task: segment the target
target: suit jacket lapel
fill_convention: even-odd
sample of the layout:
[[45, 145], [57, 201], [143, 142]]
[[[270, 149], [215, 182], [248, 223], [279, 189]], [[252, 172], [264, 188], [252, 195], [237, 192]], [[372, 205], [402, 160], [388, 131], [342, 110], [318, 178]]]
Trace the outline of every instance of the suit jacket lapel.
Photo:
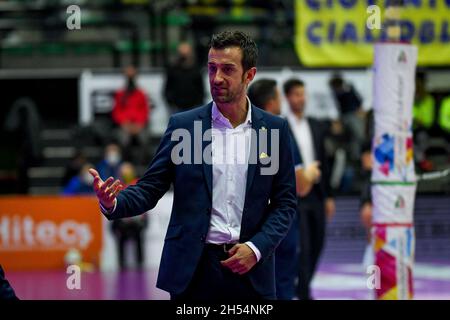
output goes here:
[[[202, 135], [201, 139], [202, 147], [201, 145], [202, 155], [202, 163], [204, 178], [206, 182], [210, 198], [212, 199], [212, 163], [207, 163], [203, 157], [204, 150], [208, 145], [212, 143], [211, 136], [212, 135], [208, 135], [209, 140], [202, 138], [205, 137], [205, 131], [212, 128], [212, 124], [211, 113], [212, 102], [208, 103], [204, 109], [201, 113], [199, 117], [201, 118], [202, 124]], [[195, 143], [199, 143], [199, 141], [195, 141]], [[212, 161], [212, 156], [210, 158]], [[209, 132], [211, 133], [211, 129]]]
[[[256, 132], [256, 136], [252, 135], [251, 140], [251, 144], [249, 158], [246, 186], [246, 198], [245, 202], [247, 202], [247, 198], [250, 189], [253, 183], [255, 173], [260, 164], [259, 157], [259, 153], [263, 151], [267, 153], [267, 150], [260, 150], [258, 135], [260, 129], [266, 128], [266, 125], [264, 121], [262, 112], [253, 105], [252, 106], [252, 129]], [[270, 145], [270, 141], [268, 138], [268, 145]], [[251, 161], [252, 157], [254, 158], [253, 161]], [[270, 135], [267, 136], [270, 137]]]

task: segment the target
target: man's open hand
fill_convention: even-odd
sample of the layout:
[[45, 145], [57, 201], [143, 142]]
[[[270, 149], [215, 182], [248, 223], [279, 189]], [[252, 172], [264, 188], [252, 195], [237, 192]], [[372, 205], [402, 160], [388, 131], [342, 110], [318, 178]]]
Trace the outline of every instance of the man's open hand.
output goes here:
[[244, 244], [235, 244], [228, 252], [230, 256], [229, 258], [221, 262], [222, 265], [229, 268], [233, 272], [242, 275], [248, 272], [257, 262], [257, 257], [253, 251], [248, 245]]
[[99, 174], [95, 169], [91, 168], [89, 172], [94, 178], [93, 186], [97, 197], [104, 208], [108, 210], [113, 208], [115, 200], [117, 195], [124, 187], [120, 181], [121, 180], [115, 180], [115, 182], [113, 177], [109, 177], [105, 182], [100, 178]]

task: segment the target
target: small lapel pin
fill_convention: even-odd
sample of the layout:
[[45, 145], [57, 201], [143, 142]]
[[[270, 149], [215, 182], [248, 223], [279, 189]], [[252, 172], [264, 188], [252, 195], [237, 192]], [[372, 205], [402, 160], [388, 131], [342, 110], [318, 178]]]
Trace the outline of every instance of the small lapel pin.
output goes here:
[[261, 153], [259, 158], [262, 159], [266, 158], [269, 156], [264, 152]]
[[265, 131], [267, 129], [263, 126], [262, 125], [261, 130]]

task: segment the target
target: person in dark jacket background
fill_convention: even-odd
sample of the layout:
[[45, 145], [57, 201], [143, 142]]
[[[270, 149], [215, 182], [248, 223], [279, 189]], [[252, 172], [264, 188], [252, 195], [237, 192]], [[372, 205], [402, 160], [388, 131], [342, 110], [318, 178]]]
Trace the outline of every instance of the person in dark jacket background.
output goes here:
[[193, 50], [190, 44], [186, 43], [181, 43], [178, 48], [178, 57], [174, 64], [168, 68], [166, 78], [164, 93], [165, 98], [173, 113], [187, 110], [200, 105], [204, 104], [204, 85], [201, 71], [195, 62]]

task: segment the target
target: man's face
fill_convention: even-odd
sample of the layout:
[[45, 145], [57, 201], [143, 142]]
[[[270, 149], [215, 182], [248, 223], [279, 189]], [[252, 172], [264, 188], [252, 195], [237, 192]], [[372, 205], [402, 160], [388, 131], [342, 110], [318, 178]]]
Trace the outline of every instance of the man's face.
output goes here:
[[305, 90], [304, 86], [294, 86], [290, 91], [286, 98], [287, 98], [290, 107], [292, 112], [303, 112], [305, 107], [306, 97]]
[[256, 70], [254, 67], [244, 72], [242, 64], [242, 50], [238, 47], [231, 47], [227, 48], [221, 49], [210, 48], [208, 56], [208, 71], [211, 96], [216, 103], [233, 103], [246, 94], [246, 89], [251, 80], [253, 80]]

